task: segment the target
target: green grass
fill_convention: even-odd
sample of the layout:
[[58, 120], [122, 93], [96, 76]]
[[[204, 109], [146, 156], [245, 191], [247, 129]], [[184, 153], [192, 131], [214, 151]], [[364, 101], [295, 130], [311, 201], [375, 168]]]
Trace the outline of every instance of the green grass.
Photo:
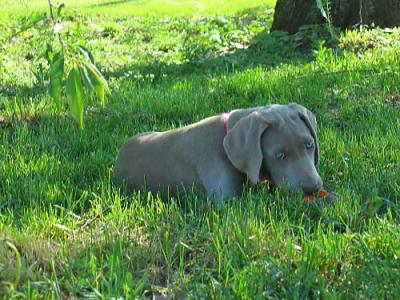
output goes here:
[[[54, 1], [51, 2], [56, 5], [61, 2], [65, 4], [68, 10], [76, 11], [87, 14], [98, 14], [115, 17], [142, 16], [187, 16], [222, 15], [231, 13], [235, 13], [258, 6], [269, 8], [273, 7], [276, 1], [274, 0], [249, 0], [247, 1], [239, 0], [165, 0], [76, 0]], [[48, 0], [20, 0], [16, 1], [0, 0], [0, 16], [7, 17], [19, 15], [26, 15], [27, 12], [40, 11], [48, 11]]]
[[[169, 296], [199, 299], [310, 298], [355, 298], [396, 299], [400, 296], [400, 178], [400, 32], [375, 29], [344, 33], [335, 49], [326, 48], [321, 41], [327, 34], [321, 28], [315, 36], [303, 32], [293, 37], [268, 32], [272, 17], [271, 5], [237, 0], [232, 7], [215, 1], [205, 1], [202, 10], [193, 10], [187, 0], [180, 8], [162, 7], [161, 1], [132, 1], [123, 5], [141, 8], [130, 17], [122, 4], [111, 9], [87, 8], [91, 2], [82, 3], [82, 16], [69, 11], [73, 19], [67, 22], [65, 32], [79, 28], [82, 38], [110, 83], [111, 90], [106, 108], [91, 106], [86, 113], [85, 129], [81, 132], [68, 113], [57, 111], [46, 90], [47, 77], [38, 80], [38, 65], [48, 68], [44, 61], [34, 59], [44, 46], [43, 35], [46, 23], [13, 37], [20, 20], [9, 15], [7, 25], [0, 28], [0, 295], [7, 298], [47, 299], [52, 298], [139, 298]], [[261, 185], [248, 190], [243, 195], [217, 208], [195, 193], [184, 199], [160, 199], [142, 191], [130, 197], [113, 185], [113, 168], [119, 147], [127, 137], [143, 131], [168, 129], [188, 124], [214, 114], [235, 108], [294, 101], [303, 104], [315, 112], [318, 121], [321, 158], [320, 172], [327, 189], [340, 194], [340, 200], [332, 204], [321, 201], [307, 206], [299, 197], [280, 190], [273, 194]], [[15, 253], [5, 244], [6, 240], [15, 245], [21, 257], [19, 268]], [[31, 6], [40, 10], [46, 5], [36, 0]], [[18, 8], [15, 4], [2, 13], [17, 13]], [[18, 269], [22, 274], [17, 286], [13, 285]], [[109, 17], [96, 14], [108, 11]], [[69, 7], [79, 7], [77, 0]]]

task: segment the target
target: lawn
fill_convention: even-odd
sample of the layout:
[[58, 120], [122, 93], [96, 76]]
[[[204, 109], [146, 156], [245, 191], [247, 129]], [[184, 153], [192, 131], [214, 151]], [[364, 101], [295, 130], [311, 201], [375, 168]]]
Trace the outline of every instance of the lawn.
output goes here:
[[[53, 4], [64, 3], [69, 10], [78, 11], [85, 14], [94, 15], [98, 14], [111, 16], [115, 18], [119, 17], [138, 16], [184, 16], [226, 15], [236, 13], [241, 11], [259, 6], [270, 7], [274, 7], [276, 0], [250, 0], [246, 1], [240, 0], [148, 0], [69, 0], [61, 1], [53, 0]], [[20, 0], [14, 1], [0, 0], [0, 16], [25, 16], [27, 12], [40, 11], [48, 11], [48, 0]]]
[[[7, 299], [89, 298], [122, 299], [145, 298], [163, 299], [172, 298], [184, 299], [345, 298], [399, 299], [400, 292], [400, 30], [365, 29], [341, 33], [337, 42], [325, 28], [305, 29], [294, 36], [269, 32], [273, 16], [274, 1], [93, 1], [65, 1], [67, 18], [63, 33], [69, 42], [83, 42], [108, 80], [110, 91], [105, 109], [97, 104], [90, 105], [85, 114], [85, 128], [81, 131], [66, 109], [57, 110], [46, 89], [48, 78], [40, 69], [48, 70], [45, 60], [37, 58], [45, 44], [46, 22], [17, 34], [24, 14], [46, 10], [46, 1], [0, 1], [0, 297]], [[185, 125], [220, 112], [273, 103], [297, 102], [311, 109], [317, 116], [321, 157], [320, 173], [327, 189], [340, 195], [336, 202], [318, 201], [308, 205], [299, 196], [281, 190], [271, 194], [265, 186], [248, 187], [243, 195], [216, 207], [202, 196], [192, 193], [185, 199], [168, 199], [154, 196], [143, 190], [130, 196], [113, 184], [114, 163], [120, 146], [127, 137], [143, 131], [160, 131]], [[79, 39], [68, 35], [68, 31], [79, 32]]]

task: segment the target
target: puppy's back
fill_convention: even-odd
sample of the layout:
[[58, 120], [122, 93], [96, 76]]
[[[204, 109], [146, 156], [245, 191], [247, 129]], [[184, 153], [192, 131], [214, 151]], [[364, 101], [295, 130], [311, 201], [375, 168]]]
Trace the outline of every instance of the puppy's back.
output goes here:
[[198, 180], [193, 168], [191, 168], [185, 158], [185, 154], [180, 151], [176, 151], [176, 147], [180, 144], [181, 135], [174, 130], [165, 132], [147, 132], [128, 138], [122, 146], [118, 156], [115, 168], [115, 179], [118, 184], [126, 183], [129, 190], [136, 190], [146, 186], [150, 191], [155, 192], [170, 186], [173, 194], [176, 187], [181, 188], [187, 188]]

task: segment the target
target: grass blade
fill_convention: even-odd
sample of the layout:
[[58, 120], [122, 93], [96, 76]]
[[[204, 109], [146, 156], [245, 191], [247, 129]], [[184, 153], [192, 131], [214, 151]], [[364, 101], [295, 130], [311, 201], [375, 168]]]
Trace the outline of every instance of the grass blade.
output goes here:
[[16, 261], [16, 265], [17, 267], [14, 281], [12, 284], [14, 288], [17, 288], [18, 285], [20, 280], [21, 272], [21, 258], [20, 254], [18, 250], [14, 244], [8, 241], [6, 241], [7, 246], [14, 252]]
[[327, 21], [328, 19], [328, 17], [323, 4], [323, 0], [316, 0], [316, 4], [322, 15]]

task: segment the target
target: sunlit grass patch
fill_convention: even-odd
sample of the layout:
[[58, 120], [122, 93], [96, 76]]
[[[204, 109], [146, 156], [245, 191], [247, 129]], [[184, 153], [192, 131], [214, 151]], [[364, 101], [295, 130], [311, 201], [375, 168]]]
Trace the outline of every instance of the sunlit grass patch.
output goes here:
[[[52, 1], [53, 5], [58, 5], [60, 2], [64, 3], [67, 9], [73, 12], [78, 11], [85, 14], [99, 14], [110, 17], [121, 17], [154, 16], [160, 17], [169, 16], [180, 16], [187, 15], [194, 16], [217, 15], [233, 14], [247, 10], [250, 12], [255, 7], [260, 6], [266, 9], [270, 9], [274, 8], [276, 0], [251, 0], [247, 1], [237, 0], [218, 0], [210, 1], [202, 0], [198, 1], [188, 0], [142, 0], [138, 1], [120, 0], [67, 0], [63, 1]], [[25, 15], [30, 12], [39, 11], [48, 11], [48, 2], [40, 0], [24, 0], [14, 1], [0, 0], [0, 16], [8, 18]]]

